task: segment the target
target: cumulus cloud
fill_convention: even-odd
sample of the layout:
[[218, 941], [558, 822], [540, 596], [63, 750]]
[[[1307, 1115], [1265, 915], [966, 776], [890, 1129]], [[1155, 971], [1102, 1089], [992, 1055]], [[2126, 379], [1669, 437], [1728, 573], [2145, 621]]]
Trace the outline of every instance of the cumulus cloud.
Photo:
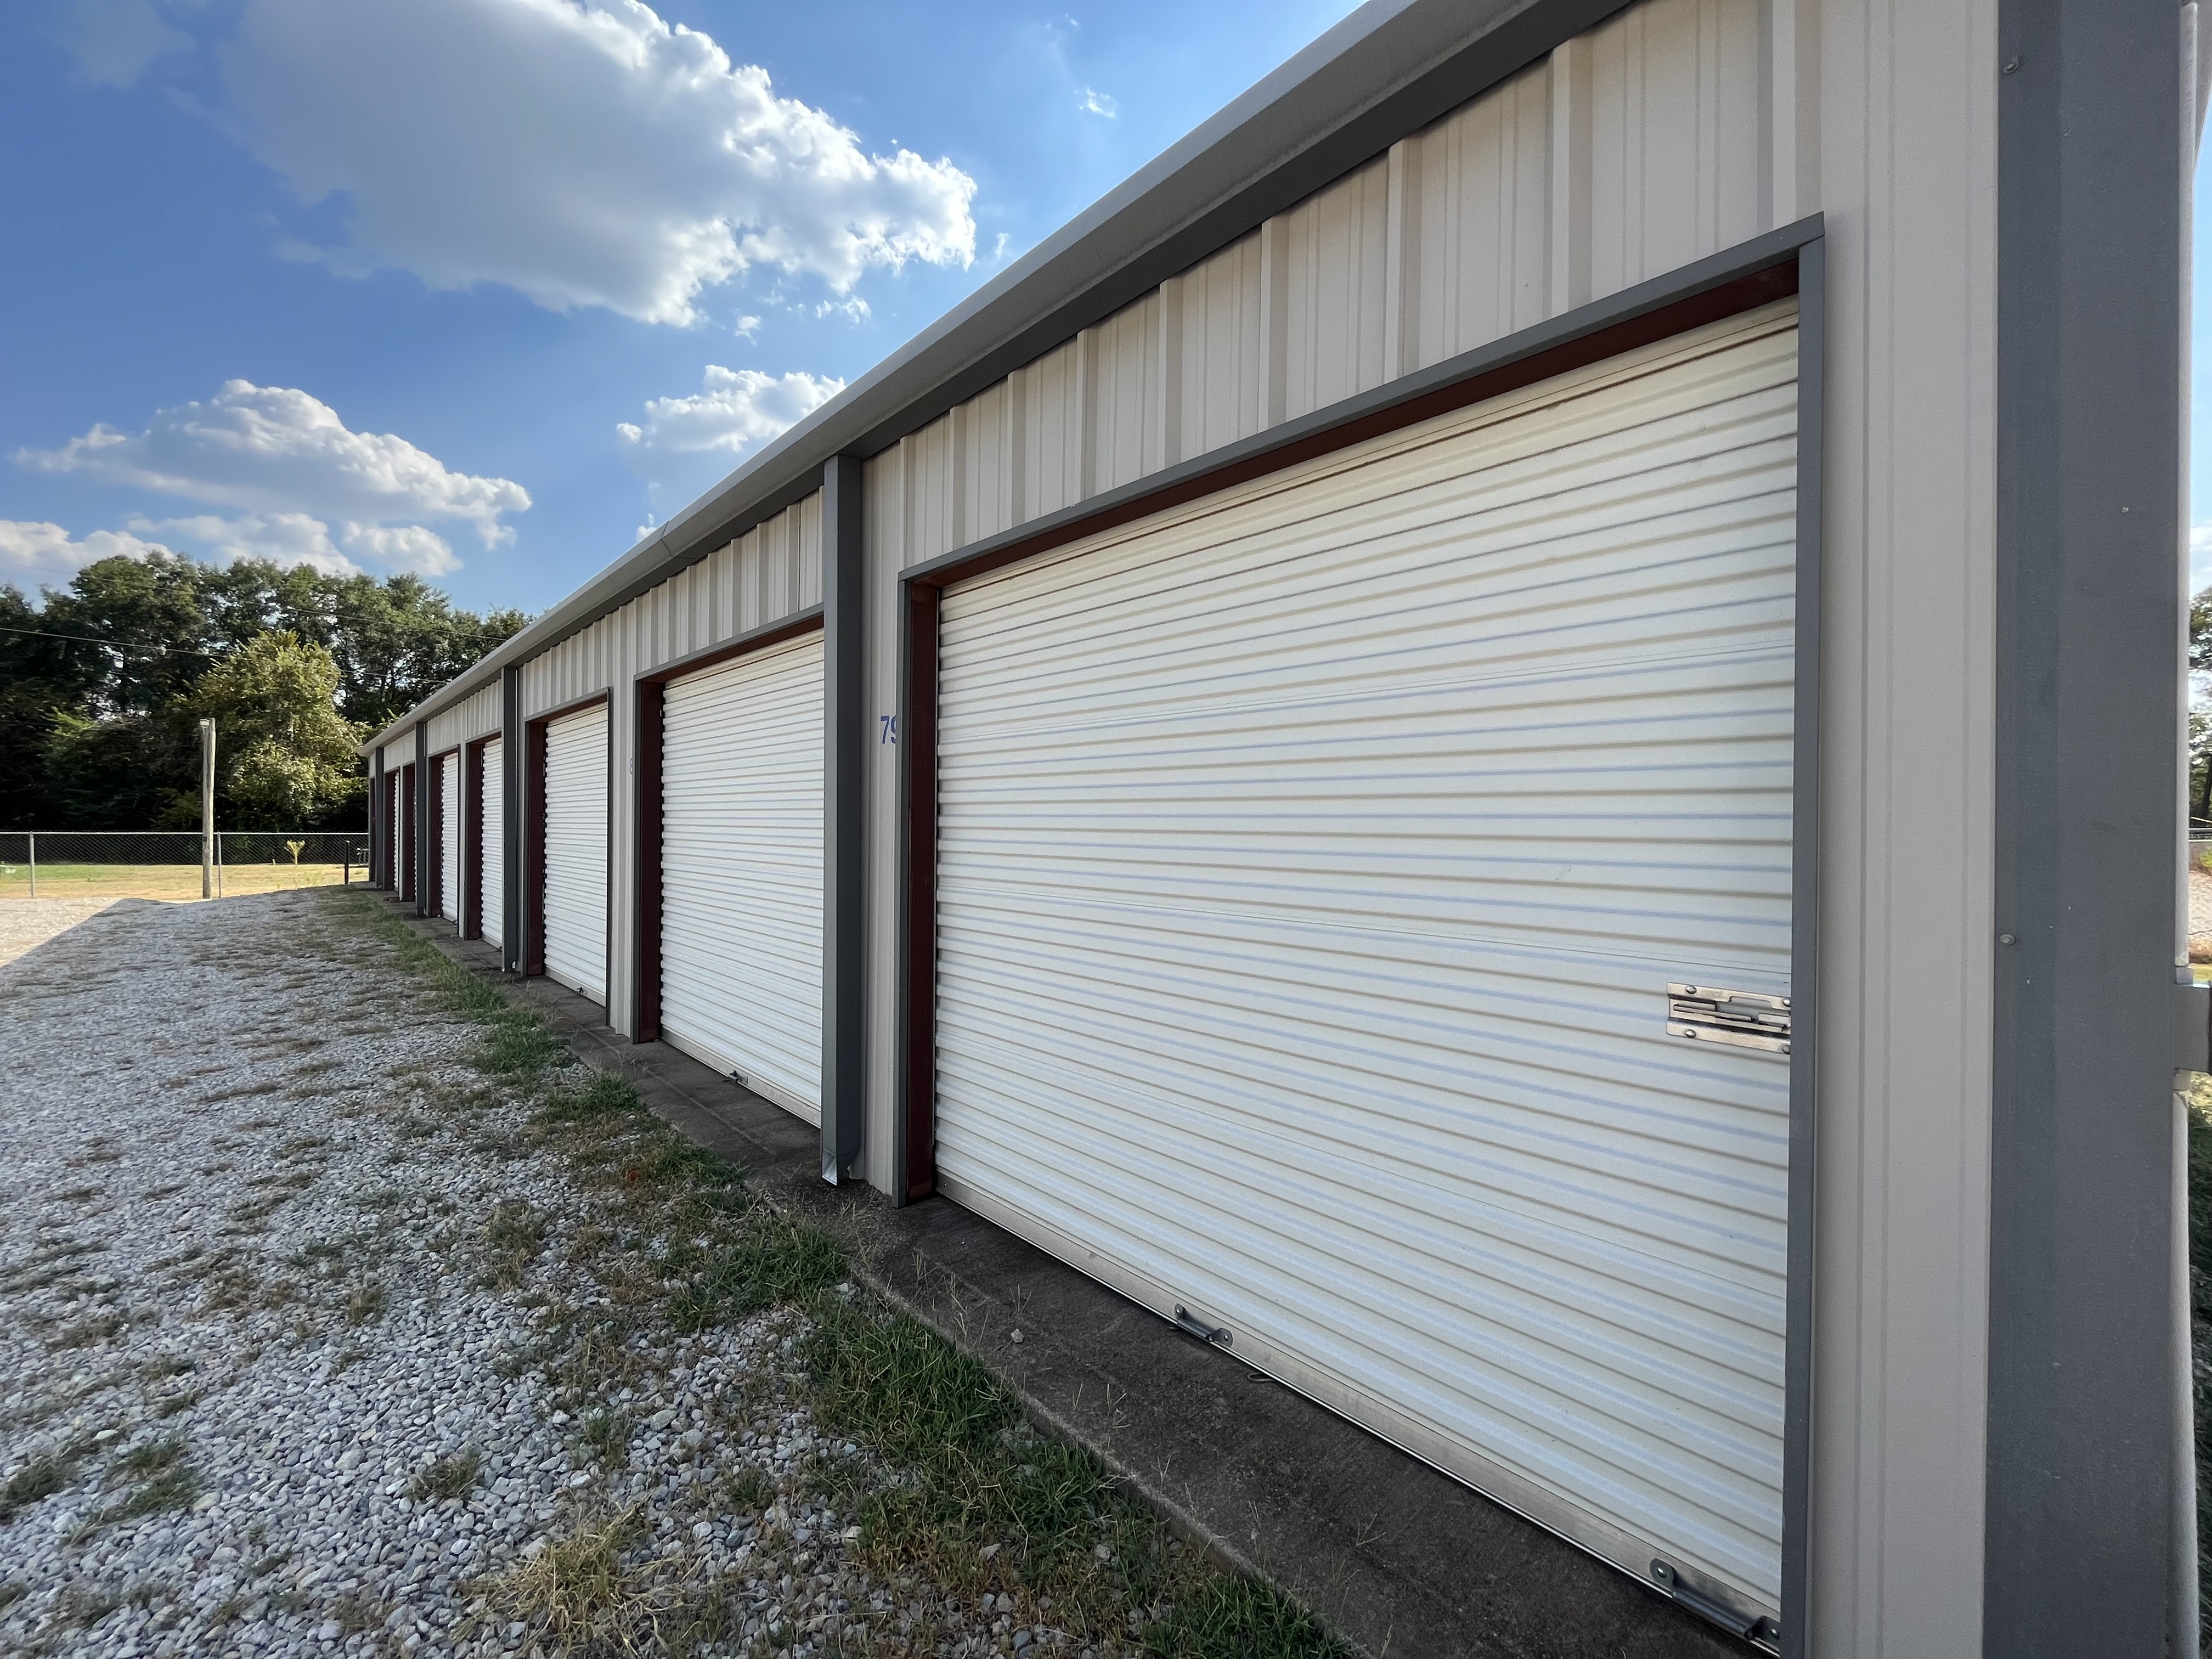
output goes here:
[[898, 148], [878, 155], [825, 112], [776, 94], [764, 69], [734, 63], [708, 34], [667, 23], [640, 0], [248, 0], [221, 56], [225, 82], [250, 147], [308, 204], [342, 198], [350, 211], [349, 241], [335, 248], [290, 241], [287, 257], [319, 258], [350, 275], [381, 266], [407, 270], [440, 289], [504, 283], [550, 310], [599, 305], [651, 323], [690, 324], [701, 291], [760, 264], [817, 277], [842, 295], [869, 269], [973, 260], [975, 181], [953, 165]]
[[51, 522], [0, 520], [0, 570], [9, 580], [32, 582], [65, 582], [76, 571], [98, 560], [116, 556], [139, 558], [171, 550], [164, 545], [143, 540], [136, 534], [109, 531], [94, 531], [80, 540], [73, 540], [63, 526]]
[[513, 480], [458, 473], [404, 438], [351, 431], [331, 408], [304, 392], [233, 380], [210, 399], [159, 410], [144, 430], [129, 434], [100, 423], [56, 449], [18, 449], [15, 462], [32, 471], [76, 476], [246, 512], [245, 517], [167, 520], [159, 526], [208, 544], [222, 556], [270, 557], [334, 569], [355, 568], [329, 538], [327, 522], [341, 522], [345, 550], [400, 568], [434, 574], [457, 568], [452, 548], [423, 521], [465, 522], [487, 547], [513, 540], [503, 516], [528, 509], [530, 495]]
[[156, 58], [191, 47], [192, 38], [165, 23], [149, 0], [67, 0], [53, 15], [51, 27], [54, 38], [76, 58], [81, 73], [91, 85], [126, 88], [135, 84], [147, 65]]
[[305, 513], [246, 514], [234, 517], [204, 514], [158, 520], [135, 515], [126, 521], [128, 530], [141, 536], [160, 535], [194, 544], [195, 550], [221, 563], [242, 559], [263, 560], [287, 567], [303, 564], [334, 574], [356, 574], [361, 568], [337, 549], [325, 522]]
[[621, 441], [632, 456], [702, 454], [718, 452], [736, 459], [757, 444], [772, 439], [842, 390], [844, 381], [797, 371], [776, 378], [752, 369], [737, 370], [710, 365], [704, 370], [702, 391], [691, 396], [655, 398], [646, 403], [644, 424], [621, 423], [616, 428]]

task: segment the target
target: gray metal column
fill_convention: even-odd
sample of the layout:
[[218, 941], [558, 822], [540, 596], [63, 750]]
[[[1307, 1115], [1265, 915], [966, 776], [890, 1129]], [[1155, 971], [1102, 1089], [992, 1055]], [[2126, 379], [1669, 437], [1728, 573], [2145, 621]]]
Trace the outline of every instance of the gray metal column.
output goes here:
[[501, 963], [507, 971], [520, 971], [522, 963], [524, 811], [525, 734], [522, 710], [520, 665], [511, 665], [501, 670], [502, 871]]
[[824, 465], [823, 520], [825, 675], [822, 1114], [822, 1169], [824, 1180], [834, 1184], [848, 1178], [861, 1152], [865, 1108], [866, 868], [866, 767], [872, 726], [866, 704], [865, 623], [866, 605], [862, 465], [858, 457], [840, 455]]
[[427, 721], [416, 721], [415, 727], [415, 789], [411, 809], [415, 823], [414, 902], [417, 915], [428, 916], [430, 860], [436, 855], [430, 845], [429, 784], [428, 770]]
[[2188, 1360], [2173, 1078], [2178, 988], [2176, 884], [2180, 879], [2185, 198], [2194, 124], [2185, 82], [2181, 8], [2143, 0], [2002, 0], [1995, 76], [1999, 100], [1996, 876], [1994, 1070], [1984, 1653], [2008, 1659], [2196, 1652], [2192, 1463], [2184, 1384]]
[[369, 885], [379, 889], [385, 884], [389, 866], [390, 828], [386, 821], [390, 811], [382, 747], [380, 744], [371, 757], [368, 800], [368, 827], [370, 844]]

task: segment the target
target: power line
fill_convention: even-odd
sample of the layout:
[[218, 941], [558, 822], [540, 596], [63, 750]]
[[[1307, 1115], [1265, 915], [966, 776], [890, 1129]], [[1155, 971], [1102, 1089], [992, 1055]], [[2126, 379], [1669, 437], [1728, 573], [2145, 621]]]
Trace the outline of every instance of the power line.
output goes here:
[[91, 636], [73, 635], [45, 630], [20, 629], [9, 627], [0, 627], [0, 633], [33, 637], [92, 643], [122, 650], [159, 652], [169, 647], [140, 645]]

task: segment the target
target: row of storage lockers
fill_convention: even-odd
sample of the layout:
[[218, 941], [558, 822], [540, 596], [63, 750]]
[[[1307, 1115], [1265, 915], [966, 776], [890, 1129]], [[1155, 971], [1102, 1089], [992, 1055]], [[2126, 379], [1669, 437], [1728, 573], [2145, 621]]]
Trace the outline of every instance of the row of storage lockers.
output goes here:
[[[1786, 1041], [1686, 1041], [1668, 1030], [1668, 986], [1722, 987], [1785, 1007], [1790, 985], [1797, 327], [1787, 301], [1389, 433], [945, 587], [939, 599], [934, 717], [934, 1163], [938, 1189], [1155, 1309], [1231, 1340], [1235, 1353], [1644, 1577], [1658, 1563], [1766, 1632], [1780, 1601], [1790, 1072]], [[816, 627], [659, 684], [658, 1035], [787, 1110], [818, 1121], [822, 1085], [824, 653]], [[544, 972], [602, 1003], [608, 981], [610, 708], [601, 700], [535, 722]], [[437, 913], [496, 944], [503, 829], [498, 739], [432, 757]]]

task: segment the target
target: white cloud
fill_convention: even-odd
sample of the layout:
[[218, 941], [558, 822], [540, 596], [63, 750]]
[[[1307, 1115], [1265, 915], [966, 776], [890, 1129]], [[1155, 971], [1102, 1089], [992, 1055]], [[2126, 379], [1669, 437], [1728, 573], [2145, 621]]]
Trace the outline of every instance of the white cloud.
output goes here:
[[53, 18], [52, 33], [60, 44], [76, 58], [80, 71], [91, 85], [126, 88], [135, 84], [147, 65], [158, 58], [191, 47], [191, 38], [164, 23], [149, 0], [67, 0]]
[[157, 411], [145, 430], [131, 434], [100, 424], [55, 450], [18, 449], [15, 462], [33, 471], [74, 475], [220, 507], [246, 509], [245, 518], [164, 520], [215, 548], [220, 556], [270, 557], [334, 569], [354, 568], [329, 538], [325, 521], [343, 521], [346, 550], [400, 568], [437, 574], [457, 567], [449, 544], [422, 526], [424, 520], [464, 522], [489, 547], [514, 539], [502, 517], [530, 507], [528, 492], [511, 480], [458, 473], [401, 437], [350, 431], [331, 408], [303, 392], [233, 380], [211, 399]]
[[198, 550], [223, 564], [240, 559], [262, 560], [286, 567], [305, 564], [332, 574], [356, 574], [360, 568], [332, 543], [326, 524], [312, 515], [300, 513], [246, 514], [236, 517], [205, 514], [155, 520], [136, 516], [126, 521], [129, 530], [141, 535], [163, 535], [197, 544]]
[[62, 526], [49, 522], [0, 520], [0, 572], [33, 582], [64, 582], [84, 566], [110, 556], [139, 558], [171, 550], [158, 544], [149, 543], [133, 534], [108, 531], [93, 531], [81, 541], [73, 541]]
[[459, 568], [460, 562], [445, 538], [421, 526], [380, 526], [349, 523], [343, 526], [342, 540], [349, 550], [376, 560], [390, 568], [427, 576], [442, 575]]
[[842, 390], [844, 381], [797, 371], [776, 378], [752, 369], [734, 370], [709, 364], [703, 372], [702, 392], [688, 397], [655, 398], [646, 403], [644, 424], [620, 423], [616, 429], [625, 448], [635, 456], [698, 454], [718, 451], [734, 458], [757, 443], [772, 439]]
[[1118, 117], [1118, 101], [1109, 95], [1085, 86], [1079, 94], [1078, 105], [1083, 111], [1110, 119]]
[[952, 165], [897, 148], [877, 155], [825, 112], [775, 94], [765, 70], [733, 63], [709, 35], [666, 22], [639, 0], [246, 0], [234, 40], [222, 52], [224, 76], [250, 146], [307, 204], [343, 196], [352, 213], [348, 246], [319, 249], [289, 241], [285, 257], [321, 258], [349, 274], [379, 266], [407, 269], [436, 289], [504, 283], [553, 311], [596, 304], [650, 322], [690, 324], [699, 293], [758, 264], [817, 276], [842, 295], [869, 269], [973, 260], [975, 181]]

